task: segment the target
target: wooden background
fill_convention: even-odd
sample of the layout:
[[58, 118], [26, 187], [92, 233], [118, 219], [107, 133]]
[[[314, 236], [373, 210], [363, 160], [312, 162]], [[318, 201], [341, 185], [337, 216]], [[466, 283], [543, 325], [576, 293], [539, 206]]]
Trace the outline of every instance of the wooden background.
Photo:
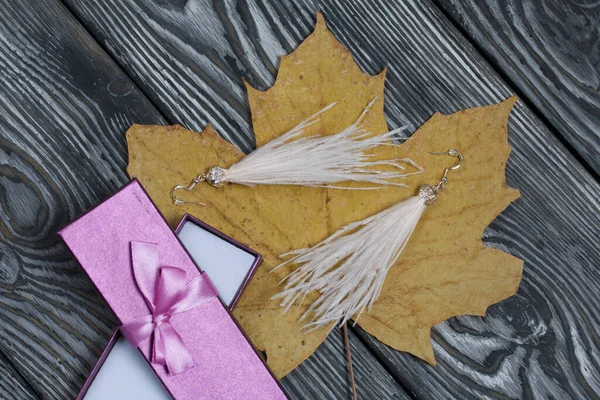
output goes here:
[[[127, 182], [125, 131], [132, 123], [180, 124], [199, 131], [210, 121], [216, 130], [247, 152], [254, 147], [249, 111], [242, 79], [263, 90], [273, 83], [280, 55], [291, 52], [313, 29], [316, 11], [322, 10], [333, 33], [354, 55], [362, 70], [373, 75], [389, 64], [386, 92], [386, 114], [391, 128], [408, 123], [411, 133], [433, 114], [497, 102], [515, 93], [522, 96], [509, 120], [509, 140], [514, 149], [507, 167], [507, 184], [520, 190], [523, 196], [498, 217], [484, 233], [484, 242], [526, 260], [519, 294], [490, 308], [486, 318], [463, 316], [438, 324], [431, 334], [439, 364], [435, 369], [407, 354], [391, 350], [357, 328], [350, 331], [360, 399], [532, 398], [579, 399], [600, 398], [600, 92], [600, 3], [595, 0], [525, 0], [521, 1], [437, 0], [226, 1], [212, 0], [0, 0], [0, 399], [69, 399], [75, 396], [116, 325], [116, 320], [55, 232]], [[293, 399], [350, 399], [341, 335], [336, 330], [314, 355], [282, 381]]]

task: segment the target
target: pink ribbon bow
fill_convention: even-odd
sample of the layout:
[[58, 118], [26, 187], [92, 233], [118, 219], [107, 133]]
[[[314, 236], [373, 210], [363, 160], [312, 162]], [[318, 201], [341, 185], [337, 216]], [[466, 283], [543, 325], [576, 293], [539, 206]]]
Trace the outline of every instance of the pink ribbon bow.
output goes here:
[[147, 338], [153, 337], [151, 363], [165, 365], [170, 375], [175, 375], [194, 367], [194, 362], [182, 339], [170, 323], [170, 318], [175, 314], [188, 311], [200, 305], [217, 296], [217, 292], [210, 280], [201, 275], [186, 284], [186, 272], [182, 269], [176, 267], [166, 266], [160, 267], [158, 257], [158, 250], [156, 244], [132, 241], [131, 246], [133, 271], [136, 283], [148, 306], [150, 314], [135, 318], [123, 324], [120, 331], [134, 347], [139, 347]]

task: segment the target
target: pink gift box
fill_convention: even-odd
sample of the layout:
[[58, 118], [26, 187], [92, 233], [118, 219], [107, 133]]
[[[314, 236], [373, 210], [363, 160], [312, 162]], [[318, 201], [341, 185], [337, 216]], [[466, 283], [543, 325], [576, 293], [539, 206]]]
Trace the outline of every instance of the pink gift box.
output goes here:
[[[196, 265], [201, 265], [213, 282], [222, 301], [230, 311], [234, 308], [241, 294], [262, 260], [262, 255], [189, 214], [185, 214], [179, 222], [176, 232], [183, 246], [187, 249]], [[81, 389], [76, 400], [113, 399], [130, 399], [138, 397], [147, 400], [161, 400], [170, 398], [168, 393], [143, 356], [132, 347], [120, 333], [116, 330]]]
[[[132, 242], [156, 244], [160, 265], [177, 267], [185, 272], [186, 283], [194, 280], [207, 281], [206, 274], [202, 274], [138, 182], [134, 180], [106, 201], [61, 231], [60, 234], [123, 325], [149, 313], [149, 307], [137, 284], [132, 267]], [[163, 364], [155, 363], [150, 364], [155, 374], [159, 377], [168, 393], [175, 399], [286, 399], [283, 390], [258, 355], [235, 321], [218, 298], [214, 297], [196, 307], [171, 315], [169, 322], [173, 330], [177, 332], [193, 361], [193, 367], [177, 374], [170, 373]], [[147, 362], [152, 359], [152, 342], [151, 338], [141, 343], [139, 350]], [[111, 340], [110, 347], [117, 345], [121, 339], [116, 334]], [[105, 360], [110, 351], [104, 353], [101, 361]]]

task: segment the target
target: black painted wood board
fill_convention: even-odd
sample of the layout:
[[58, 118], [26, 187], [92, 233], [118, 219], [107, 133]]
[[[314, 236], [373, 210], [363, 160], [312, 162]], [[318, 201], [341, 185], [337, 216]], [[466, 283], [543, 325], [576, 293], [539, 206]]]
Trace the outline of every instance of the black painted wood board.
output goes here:
[[548, 124], [549, 128], [580, 157], [597, 179], [600, 175], [600, 3], [596, 1], [556, 0], [529, 0], [517, 1], [495, 0], [434, 0], [496, 68], [529, 103]]
[[[246, 150], [253, 145], [249, 113], [241, 78], [264, 90], [273, 83], [280, 55], [291, 52], [312, 30], [315, 10], [323, 11], [333, 33], [352, 51], [360, 67], [372, 75], [389, 66], [385, 101], [390, 128], [408, 123], [412, 132], [436, 111], [448, 113], [464, 108], [495, 103], [515, 92], [435, 5], [427, 1], [386, 2], [382, 1], [207, 2], [203, 1], [172, 2], [122, 1], [117, 12], [114, 0], [66, 2], [122, 67], [147, 92], [156, 91], [152, 101], [172, 119], [198, 131], [209, 121], [222, 134]], [[361, 331], [355, 330], [367, 342], [408, 390], [421, 398], [528, 398], [556, 396], [564, 398], [595, 398], [600, 392], [598, 353], [599, 255], [599, 185], [526, 104], [519, 102], [510, 118], [510, 141], [515, 150], [508, 163], [507, 182], [522, 191], [522, 198], [502, 214], [483, 235], [487, 245], [503, 249], [526, 260], [523, 284], [518, 295], [491, 308], [489, 318], [461, 317], [438, 325], [432, 335], [440, 365], [433, 369], [414, 357], [389, 349]]]
[[0, 395], [6, 398], [12, 398], [32, 400], [37, 400], [39, 398], [33, 389], [14, 367], [4, 355], [0, 353]]
[[[177, 116], [177, 104], [160, 104], [161, 96], [153, 95], [152, 66], [136, 74], [119, 55], [118, 38], [102, 39], [100, 25], [87, 22], [83, 14], [75, 13], [161, 112], [165, 119], [106, 56], [93, 57], [103, 52], [59, 5], [51, 2], [42, 7], [26, 4], [5, 6], [2, 30], [7, 50], [0, 58], [3, 71], [15, 72], [4, 79], [2, 109], [2, 219], [3, 279], [0, 286], [2, 299], [11, 307], [2, 316], [4, 322], [18, 322], [34, 340], [22, 340], [22, 331], [12, 330], [2, 350], [26, 377], [39, 374], [34, 356], [43, 360], [59, 355], [47, 368], [61, 366], [46, 379], [31, 379], [31, 384], [47, 398], [63, 398], [77, 389], [72, 382], [82, 379], [94, 359], [86, 351], [99, 352], [113, 317], [55, 240], [55, 222], [62, 206], [64, 223], [112, 192], [125, 178], [122, 169], [124, 158], [122, 134], [130, 122], [183, 122], [194, 119], [193, 106], [187, 115]], [[523, 191], [523, 198], [500, 217], [486, 232], [485, 241], [527, 259], [525, 280], [519, 296], [493, 307], [488, 318], [461, 317], [439, 325], [433, 335], [440, 365], [434, 370], [411, 357], [386, 348], [361, 331], [356, 331], [401, 382], [420, 397], [548, 397], [548, 393], [567, 398], [598, 397], [597, 281], [598, 186], [526, 106], [520, 104], [511, 119], [511, 142], [516, 150], [509, 164], [509, 182]], [[215, 5], [217, 15], [227, 22], [222, 10], [230, 11], [243, 29], [254, 26], [247, 38], [235, 39], [236, 28], [227, 30], [235, 46], [256, 48], [263, 58], [240, 51], [239, 59], [260, 60], [265, 65], [248, 63], [246, 78], [266, 89], [276, 73], [278, 52], [290, 52], [312, 29], [314, 9], [323, 8], [334, 32], [355, 54], [360, 65], [370, 73], [377, 73], [391, 54], [408, 54], [409, 59], [388, 61], [394, 74], [389, 74], [387, 106], [389, 125], [412, 121], [412, 131], [435, 110], [449, 111], [498, 100], [512, 92], [493, 70], [431, 4], [409, 4], [386, 8], [384, 4], [270, 4]], [[80, 324], [105, 329], [87, 340], [83, 356], [66, 347], [78, 341], [77, 334], [64, 327], [80, 316], [72, 304], [82, 307], [80, 295], [87, 299], [93, 314]], [[321, 366], [328, 361], [327, 351], [339, 359], [341, 342], [334, 334], [329, 345], [306, 362], [287, 385], [310, 386], [310, 362]], [[222, 127], [236, 123], [244, 129], [240, 148], [253, 146], [247, 106], [244, 97], [236, 107], [245, 123], [228, 121], [224, 110]], [[111, 166], [110, 149], [92, 152], [103, 144], [98, 138], [120, 142], [122, 160]], [[88, 72], [104, 63], [110, 66], [107, 71], [119, 76], [110, 91], [100, 85], [108, 72]], [[399, 84], [413, 88], [412, 97], [402, 101]], [[157, 5], [166, 9], [199, 2], [164, 2]], [[199, 108], [211, 122], [215, 108], [210, 104]], [[450, 69], [439, 77], [441, 61], [451, 57]], [[395, 397], [395, 384], [389, 379], [381, 385]], [[334, 399], [345, 383], [323, 392]], [[118, 101], [102, 92], [111, 91], [129, 97]], [[231, 105], [236, 98], [225, 89], [223, 102]], [[409, 72], [410, 61], [423, 63], [421, 70]], [[84, 97], [83, 116], [75, 113], [80, 97]], [[365, 347], [352, 335], [355, 354]], [[70, 174], [53, 184], [66, 164]], [[375, 33], [361, 35], [366, 20]], [[11, 56], [32, 69], [19, 70]], [[80, 167], [85, 179], [70, 181]], [[105, 178], [93, 177], [96, 170], [110, 171]], [[59, 386], [51, 379], [68, 374], [76, 379], [59, 379]], [[158, 38], [162, 25], [150, 20]], [[89, 129], [92, 134], [85, 136], [75, 127]], [[365, 373], [365, 388], [369, 379], [380, 374]], [[368, 366], [367, 361], [357, 361], [357, 369]], [[49, 84], [48, 70], [58, 76]], [[256, 44], [249, 39], [263, 32]], [[69, 143], [57, 147], [56, 138]], [[66, 296], [75, 290], [74, 303]], [[206, 121], [196, 120], [198, 131]], [[217, 93], [223, 88], [210, 82]], [[79, 56], [65, 58], [72, 50]], [[461, 84], [469, 84], [469, 90], [459, 88]], [[40, 261], [55, 261], [49, 267]], [[83, 192], [72, 186], [81, 183]], [[367, 45], [378, 48], [375, 54]], [[337, 378], [345, 376], [338, 369]]]

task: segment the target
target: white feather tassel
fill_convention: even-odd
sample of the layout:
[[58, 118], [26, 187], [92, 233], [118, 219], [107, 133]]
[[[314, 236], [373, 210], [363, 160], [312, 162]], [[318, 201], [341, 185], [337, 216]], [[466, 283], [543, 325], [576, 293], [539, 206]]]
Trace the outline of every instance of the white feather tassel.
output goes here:
[[427, 205], [434, 202], [439, 188], [423, 184], [418, 196], [414, 196], [364, 220], [347, 225], [322, 242], [310, 249], [301, 249], [286, 254], [295, 256], [277, 268], [290, 263], [302, 265], [283, 280], [286, 284], [285, 289], [273, 298], [283, 298], [282, 303], [286, 311], [297, 301], [302, 302], [307, 294], [313, 291], [320, 291], [320, 297], [304, 312], [301, 321], [314, 312], [314, 317], [305, 327], [317, 328], [339, 320], [343, 326], [351, 317], [358, 318], [365, 310], [369, 310], [380, 294], [386, 275], [393, 264], [398, 260]]
[[[331, 104], [302, 122], [290, 131], [258, 148], [228, 169], [213, 167], [206, 177], [206, 181], [218, 187], [227, 182], [251, 186], [259, 184], [264, 185], [299, 185], [315, 187], [322, 187], [345, 181], [354, 181], [380, 185], [366, 189], [380, 188], [384, 185], [403, 186], [407, 185], [394, 181], [410, 175], [422, 172], [421, 168], [414, 164], [410, 159], [374, 160], [367, 151], [381, 145], [391, 145], [391, 138], [406, 127], [404, 127], [375, 136], [361, 127], [361, 121], [376, 99], [373, 99], [355, 123], [335, 135], [301, 137], [307, 127], [319, 122], [319, 115], [333, 107], [335, 103]], [[405, 167], [400, 163], [407, 163], [416, 168], [417, 172], [403, 173]], [[392, 167], [397, 171], [385, 171], [378, 169], [383, 166]]]
[[314, 313], [313, 317], [306, 326], [315, 329], [339, 320], [343, 326], [350, 318], [358, 319], [364, 311], [370, 309], [380, 294], [388, 271], [400, 257], [423, 213], [427, 206], [434, 204], [440, 191], [446, 186], [448, 172], [460, 168], [464, 160], [462, 153], [456, 149], [451, 149], [446, 152], [430, 153], [436, 155], [449, 155], [458, 158], [458, 163], [445, 169], [441, 180], [436, 186], [422, 185], [417, 196], [412, 197], [362, 221], [352, 223], [339, 230], [325, 240], [310, 249], [301, 249], [283, 255], [293, 255], [291, 259], [275, 268], [275, 270], [287, 264], [303, 264], [281, 281], [286, 283], [285, 289], [273, 298], [283, 298], [282, 303], [286, 311], [296, 302], [302, 303], [307, 294], [313, 291], [320, 292], [319, 298], [312, 303], [300, 319], [301, 320]]

